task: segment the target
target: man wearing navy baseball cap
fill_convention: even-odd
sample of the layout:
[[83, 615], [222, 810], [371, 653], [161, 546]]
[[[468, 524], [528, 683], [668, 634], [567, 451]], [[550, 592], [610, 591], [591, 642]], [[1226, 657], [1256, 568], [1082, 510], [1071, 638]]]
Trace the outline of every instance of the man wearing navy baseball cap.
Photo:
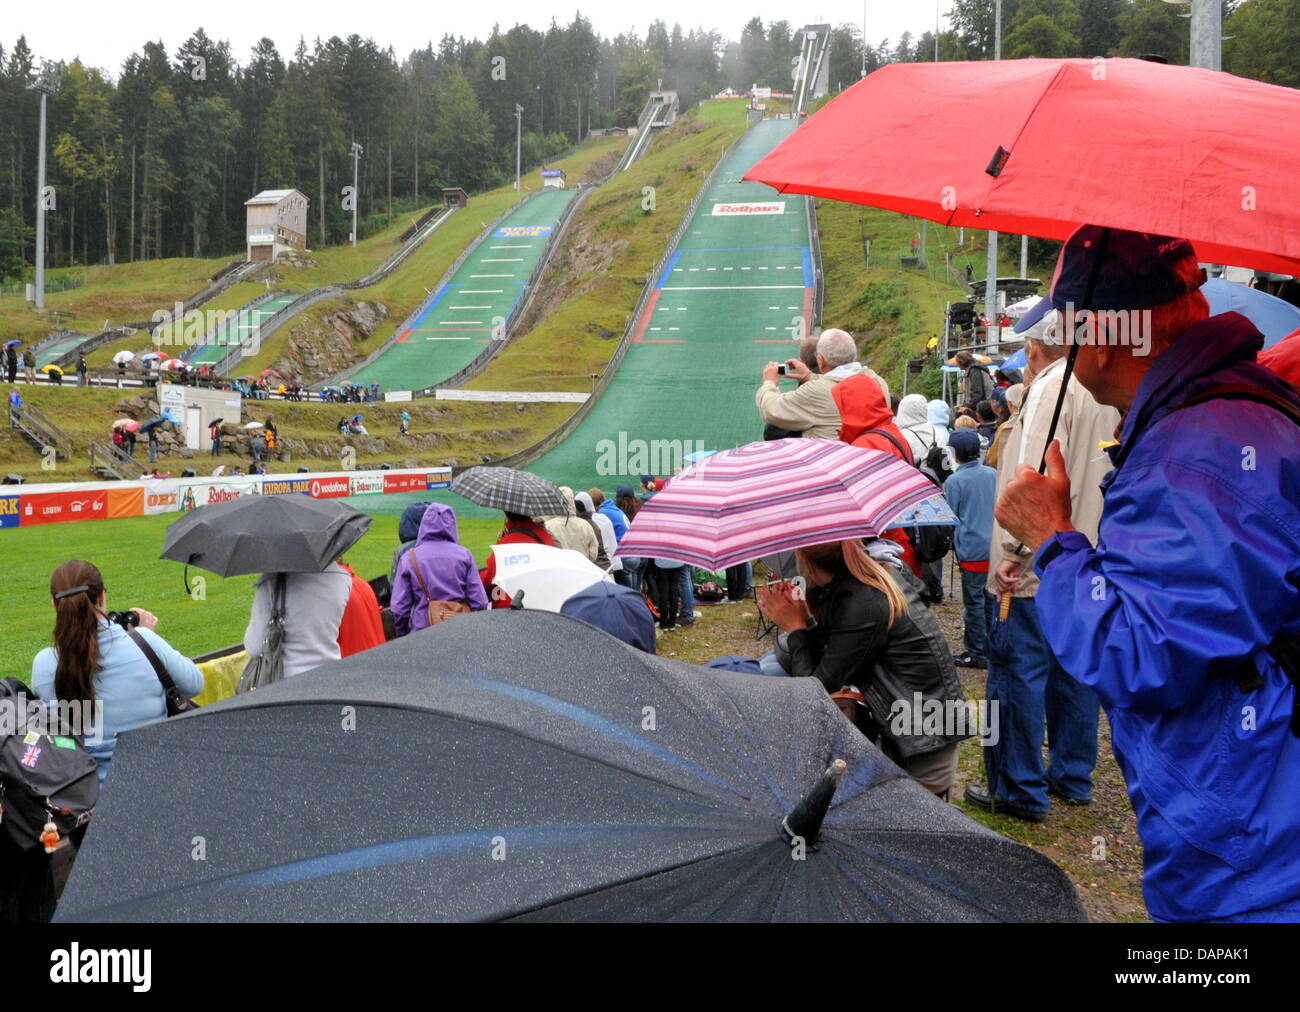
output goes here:
[[[1104, 311], [1085, 315], [1078, 330], [1076, 375], [1097, 400], [1125, 412], [1119, 443], [1107, 449], [1114, 467], [1102, 482], [1104, 505], [1095, 545], [1072, 526], [1069, 511], [1070, 480], [1054, 443], [1045, 476], [1023, 465], [994, 509], [998, 523], [1035, 553], [1039, 608], [1049, 644], [1067, 673], [1096, 690], [1110, 718], [1115, 755], [1125, 776], [1144, 846], [1144, 891], [1149, 912], [1159, 920], [1300, 920], [1300, 807], [1294, 796], [1300, 777], [1300, 712], [1295, 708], [1300, 667], [1300, 395], [1254, 361], [1264, 339], [1248, 320], [1233, 312], [1210, 316], [1194, 251], [1186, 240], [1085, 226], [1065, 243], [1050, 299], [1055, 307]], [[1123, 340], [1135, 314], [1149, 342]], [[1084, 298], [1095, 270], [1092, 298]]]

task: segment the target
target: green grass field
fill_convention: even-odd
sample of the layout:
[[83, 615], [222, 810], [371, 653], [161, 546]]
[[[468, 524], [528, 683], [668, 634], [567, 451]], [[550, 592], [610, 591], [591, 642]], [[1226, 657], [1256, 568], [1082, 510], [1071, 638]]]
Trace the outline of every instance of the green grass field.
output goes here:
[[[5, 577], [0, 587], [0, 677], [17, 676], [28, 682], [33, 655], [49, 643], [54, 620], [47, 579], [57, 566], [73, 558], [95, 563], [103, 575], [110, 609], [142, 607], [159, 615], [159, 633], [185, 654], [193, 656], [241, 641], [252, 599], [253, 575], [225, 579], [191, 568], [191, 583], [196, 575], [204, 577], [204, 600], [194, 600], [184, 589], [184, 566], [158, 559], [168, 527], [180, 514], [0, 530], [0, 557], [4, 558]], [[365, 579], [388, 573], [397, 540], [398, 516], [381, 514], [345, 559]], [[459, 538], [483, 562], [501, 527], [500, 514], [486, 518], [461, 518]], [[360, 509], [366, 507], [366, 497], [352, 500]]]

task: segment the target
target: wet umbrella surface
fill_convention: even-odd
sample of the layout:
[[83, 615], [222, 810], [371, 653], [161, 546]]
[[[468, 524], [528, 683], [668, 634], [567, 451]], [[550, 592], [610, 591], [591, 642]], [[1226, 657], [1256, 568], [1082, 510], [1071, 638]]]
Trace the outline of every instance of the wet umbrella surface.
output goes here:
[[[524, 610], [473, 613], [259, 691], [120, 736], [105, 791], [57, 914], [60, 921], [331, 920], [1083, 920], [1081, 908], [1067, 877], [1045, 857], [979, 826], [902, 774], [847, 723], [815, 679], [773, 679], [718, 673], [641, 653], [572, 618]], [[828, 797], [835, 780], [825, 772], [839, 758], [846, 767], [817, 836], [819, 782]], [[787, 842], [783, 819], [804, 834], [805, 848]], [[190, 840], [203, 837], [207, 859], [192, 859]]]

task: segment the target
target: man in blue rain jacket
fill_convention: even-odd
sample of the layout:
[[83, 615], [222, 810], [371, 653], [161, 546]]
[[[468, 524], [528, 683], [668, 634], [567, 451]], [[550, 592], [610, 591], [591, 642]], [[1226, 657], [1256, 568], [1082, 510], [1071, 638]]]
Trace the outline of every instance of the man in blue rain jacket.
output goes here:
[[1101, 248], [1101, 229], [1086, 225], [1065, 245], [1050, 301], [1059, 308], [1082, 305], [1093, 257], [1105, 249], [1092, 303], [1097, 310], [1147, 310], [1148, 355], [1137, 340], [1121, 345], [1118, 317], [1082, 332], [1075, 375], [1097, 400], [1126, 412], [1118, 446], [1109, 448], [1114, 467], [1103, 482], [1104, 503], [1097, 546], [1069, 526], [1069, 481], [1058, 455], [1050, 454], [1046, 476], [1022, 469], [997, 506], [998, 521], [1037, 554], [1038, 604], [1049, 643], [1068, 673], [1096, 690], [1110, 718], [1115, 755], [1126, 780], [1144, 847], [1144, 895], [1156, 920], [1300, 920], [1300, 717], [1296, 717], [1295, 663], [1300, 624], [1300, 395], [1254, 361], [1263, 339], [1250, 322], [1235, 312], [1211, 317], [1197, 288], [1203, 278], [1190, 243], [1164, 237], [1112, 230]]

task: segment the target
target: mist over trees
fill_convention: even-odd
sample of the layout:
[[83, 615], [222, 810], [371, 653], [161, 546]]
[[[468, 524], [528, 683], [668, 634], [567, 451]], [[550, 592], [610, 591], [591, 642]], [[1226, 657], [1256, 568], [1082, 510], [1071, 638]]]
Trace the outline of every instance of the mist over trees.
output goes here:
[[[515, 105], [523, 105], [522, 161], [533, 169], [583, 141], [590, 129], [632, 125], [654, 88], [677, 89], [683, 108], [728, 87], [743, 93], [756, 85], [789, 91], [800, 23], [752, 18], [729, 40], [716, 31], [653, 22], [643, 37], [629, 31], [605, 39], [578, 13], [568, 25], [497, 27], [483, 40], [449, 36], [401, 54], [360, 35], [296, 41], [289, 53], [265, 37], [243, 55], [199, 28], [174, 53], [149, 40], [114, 68], [89, 67], [65, 53], [34, 53], [22, 37], [0, 51], [0, 279], [24, 275], [33, 255], [39, 96], [27, 87], [46, 60], [57, 61], [58, 93], [48, 101], [47, 178], [58, 200], [47, 216], [47, 264], [52, 267], [166, 257], [236, 255], [244, 248], [244, 200], [264, 188], [298, 188], [311, 199], [309, 243], [344, 241], [351, 225], [340, 192], [352, 182], [351, 143], [363, 145], [358, 178], [362, 236], [437, 198], [441, 186], [487, 189], [514, 177]], [[1188, 26], [1178, 7], [1158, 0], [1003, 0], [1003, 58], [1158, 54], [1177, 64], [1187, 62]], [[988, 59], [992, 56], [993, 0], [951, 0], [937, 46], [933, 31], [863, 44], [860, 25], [834, 26], [829, 59], [829, 86], [837, 91], [889, 62], [941, 60]], [[1223, 65], [1230, 72], [1291, 86], [1300, 86], [1300, 0], [1228, 0]]]

